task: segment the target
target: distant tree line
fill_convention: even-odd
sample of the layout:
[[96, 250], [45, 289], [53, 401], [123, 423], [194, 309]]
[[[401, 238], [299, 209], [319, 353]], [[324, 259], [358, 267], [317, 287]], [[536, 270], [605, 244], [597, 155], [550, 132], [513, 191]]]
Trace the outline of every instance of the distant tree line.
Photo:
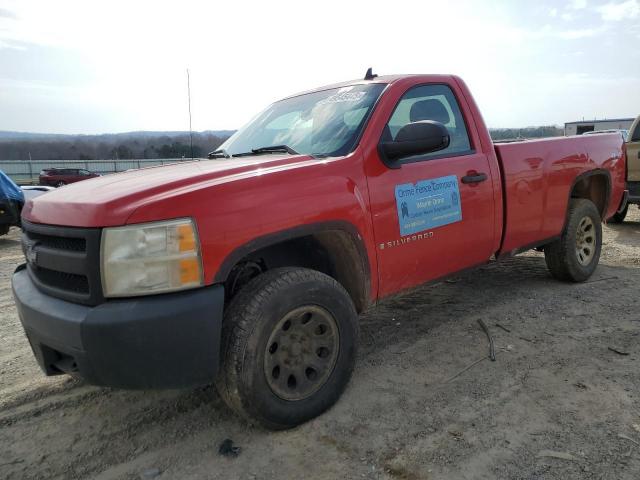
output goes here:
[[492, 140], [509, 140], [533, 138], [558, 137], [564, 135], [564, 129], [560, 127], [551, 125], [553, 126], [543, 126], [519, 128], [509, 128], [489, 129]]
[[0, 138], [0, 160], [88, 160], [145, 159], [193, 157], [202, 158], [222, 144], [229, 137], [229, 132], [193, 132], [193, 153], [190, 144], [189, 132], [168, 132], [164, 133], [138, 132], [123, 134], [86, 135], [58, 135], [41, 138]]
[[[192, 155], [197, 158], [203, 158], [210, 152], [218, 148], [233, 132], [228, 131], [193, 132], [193, 153], [191, 150], [189, 132], [135, 132], [119, 134], [89, 135], [54, 135], [24, 134], [23, 138], [12, 132], [0, 132], [0, 160], [75, 160], [107, 160], [130, 159], [188, 158]], [[564, 132], [562, 128], [555, 126], [541, 126], [537, 127], [489, 129], [493, 140], [505, 140], [562, 136]]]

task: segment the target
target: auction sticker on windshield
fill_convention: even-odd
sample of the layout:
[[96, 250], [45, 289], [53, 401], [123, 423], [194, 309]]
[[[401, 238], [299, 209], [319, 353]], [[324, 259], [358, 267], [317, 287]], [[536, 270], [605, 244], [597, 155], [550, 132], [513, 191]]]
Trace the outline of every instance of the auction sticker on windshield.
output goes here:
[[401, 236], [409, 235], [426, 230], [454, 223], [462, 220], [462, 210], [457, 176], [452, 175], [433, 179], [421, 180], [414, 184], [410, 183], [395, 186], [395, 194], [400, 231]]
[[337, 103], [352, 102], [358, 102], [363, 99], [366, 95], [366, 91], [352, 91], [354, 87], [343, 87], [336, 93], [318, 102], [317, 105], [321, 105]]

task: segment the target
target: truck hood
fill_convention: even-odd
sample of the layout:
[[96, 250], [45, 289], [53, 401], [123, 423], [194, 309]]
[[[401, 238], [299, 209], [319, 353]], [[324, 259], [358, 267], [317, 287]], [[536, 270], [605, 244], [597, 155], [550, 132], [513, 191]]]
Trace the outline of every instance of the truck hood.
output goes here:
[[317, 163], [319, 160], [307, 155], [286, 155], [267, 154], [245, 157], [183, 162], [162, 166], [151, 167], [98, 177], [65, 186], [28, 201], [22, 212], [23, 219], [36, 223], [66, 226], [89, 227], [99, 227], [123, 225], [137, 208], [156, 199], [191, 191], [208, 186], [240, 180], [257, 175], [263, 175]]

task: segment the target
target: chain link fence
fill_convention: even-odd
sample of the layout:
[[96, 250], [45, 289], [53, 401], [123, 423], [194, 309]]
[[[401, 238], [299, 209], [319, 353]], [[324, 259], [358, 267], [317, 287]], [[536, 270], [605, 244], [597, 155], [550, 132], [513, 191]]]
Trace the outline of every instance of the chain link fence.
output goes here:
[[52, 168], [70, 168], [85, 169], [95, 173], [106, 174], [158, 165], [162, 165], [188, 161], [192, 160], [189, 158], [176, 158], [174, 159], [136, 159], [114, 160], [48, 160], [26, 161], [0, 160], [0, 169], [10, 177], [16, 183], [22, 185], [38, 184], [40, 172], [45, 169]]

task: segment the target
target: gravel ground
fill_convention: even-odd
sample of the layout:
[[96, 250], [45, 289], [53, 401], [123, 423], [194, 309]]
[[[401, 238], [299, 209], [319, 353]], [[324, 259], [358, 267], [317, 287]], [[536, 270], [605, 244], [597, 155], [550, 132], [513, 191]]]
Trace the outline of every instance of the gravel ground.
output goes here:
[[[548, 275], [542, 254], [533, 252], [394, 298], [363, 316], [360, 358], [350, 386], [336, 406], [321, 417], [291, 431], [274, 433], [248, 426], [225, 407], [212, 387], [187, 390], [132, 392], [93, 387], [65, 376], [45, 377], [38, 368], [19, 323], [10, 290], [10, 273], [22, 261], [17, 230], [0, 239], [0, 479], [125, 479], [148, 478], [171, 479], [327, 479], [350, 478], [395, 479], [640, 479], [640, 288], [640, 212], [634, 207], [626, 224], [606, 227], [601, 265], [589, 282], [580, 285], [558, 283]], [[487, 360], [487, 340], [476, 320], [484, 319], [496, 340], [497, 361]], [[242, 448], [238, 458], [220, 457], [217, 446], [228, 437]], [[620, 356], [608, 347], [629, 353]]]

